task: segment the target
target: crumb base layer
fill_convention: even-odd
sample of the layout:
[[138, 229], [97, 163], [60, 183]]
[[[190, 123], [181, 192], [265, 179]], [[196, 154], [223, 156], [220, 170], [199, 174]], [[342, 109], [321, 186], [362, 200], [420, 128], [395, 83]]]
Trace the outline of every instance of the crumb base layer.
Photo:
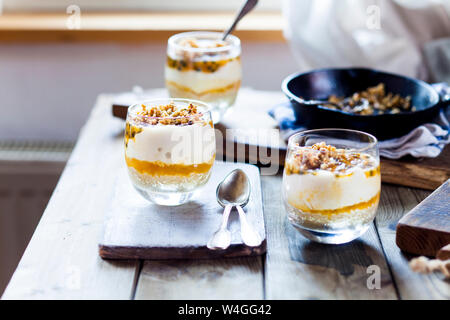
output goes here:
[[184, 193], [191, 192], [207, 183], [210, 175], [211, 171], [203, 173], [192, 173], [188, 176], [184, 175], [183, 176], [173, 175], [151, 175], [139, 172], [135, 169], [131, 167], [128, 167], [129, 175], [134, 186], [146, 192], [157, 193]]
[[368, 207], [361, 209], [349, 210], [348, 212], [336, 214], [325, 214], [305, 212], [292, 206], [286, 201], [285, 204], [289, 220], [298, 231], [307, 238], [314, 241], [322, 243], [338, 244], [352, 241], [367, 231], [376, 214], [379, 199], [378, 195], [375, 201]]

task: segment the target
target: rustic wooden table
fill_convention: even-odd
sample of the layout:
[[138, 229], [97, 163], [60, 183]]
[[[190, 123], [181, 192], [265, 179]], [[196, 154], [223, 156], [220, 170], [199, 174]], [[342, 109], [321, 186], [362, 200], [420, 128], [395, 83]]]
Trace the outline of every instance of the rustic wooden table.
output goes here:
[[[418, 275], [410, 271], [407, 257], [395, 246], [395, 227], [399, 219], [428, 195], [428, 191], [388, 185], [383, 185], [380, 205], [376, 219], [369, 231], [361, 238], [345, 245], [335, 246], [315, 244], [303, 238], [287, 222], [280, 195], [281, 176], [263, 176], [262, 181], [267, 239], [267, 254], [257, 257], [212, 260], [152, 261], [105, 261], [98, 256], [98, 242], [101, 236], [105, 212], [112, 197], [111, 188], [115, 174], [123, 165], [122, 151], [124, 122], [111, 116], [112, 95], [101, 95], [98, 100], [39, 224], [2, 298], [7, 299], [450, 299], [450, 284], [437, 275]], [[381, 278], [380, 289], [368, 289], [367, 282], [374, 270], [368, 266], [378, 265]]]

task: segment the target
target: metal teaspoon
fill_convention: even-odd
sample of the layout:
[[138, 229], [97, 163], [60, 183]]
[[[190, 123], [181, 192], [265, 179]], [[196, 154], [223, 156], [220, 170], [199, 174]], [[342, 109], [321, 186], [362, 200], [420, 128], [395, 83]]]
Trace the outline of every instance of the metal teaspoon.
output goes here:
[[224, 41], [229, 34], [234, 30], [240, 20], [255, 7], [258, 2], [258, 0], [247, 0], [245, 4], [242, 7], [235, 19], [233, 23], [230, 27], [224, 34], [222, 40]]
[[220, 228], [215, 233], [206, 246], [211, 249], [225, 249], [231, 244], [231, 234], [227, 227], [229, 215], [233, 206], [236, 206], [239, 213], [241, 228], [241, 238], [246, 245], [251, 247], [258, 246], [262, 241], [258, 233], [254, 231], [250, 224], [248, 222], [245, 213], [242, 208], [248, 203], [251, 189], [248, 177], [242, 170], [236, 169], [229, 174], [219, 185], [216, 192], [217, 200], [221, 206], [225, 208]]

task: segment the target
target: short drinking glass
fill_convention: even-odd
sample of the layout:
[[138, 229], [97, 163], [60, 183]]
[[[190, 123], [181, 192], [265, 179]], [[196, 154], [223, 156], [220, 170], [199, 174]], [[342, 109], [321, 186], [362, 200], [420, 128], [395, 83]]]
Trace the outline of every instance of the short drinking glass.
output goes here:
[[369, 134], [358, 131], [342, 129], [319, 129], [300, 132], [290, 137], [288, 147], [283, 178], [283, 198], [289, 220], [298, 231], [307, 238], [317, 242], [338, 244], [348, 242], [362, 235], [369, 227], [375, 216], [380, 196], [381, 183], [378, 146], [376, 138]]
[[145, 198], [157, 204], [164, 205], [179, 205], [189, 200], [195, 190], [202, 186], [208, 181], [215, 158], [215, 141], [214, 130], [209, 105], [195, 100], [177, 99], [159, 99], [139, 103], [129, 107], [126, 121], [125, 140], [125, 158], [131, 180], [137, 191]]

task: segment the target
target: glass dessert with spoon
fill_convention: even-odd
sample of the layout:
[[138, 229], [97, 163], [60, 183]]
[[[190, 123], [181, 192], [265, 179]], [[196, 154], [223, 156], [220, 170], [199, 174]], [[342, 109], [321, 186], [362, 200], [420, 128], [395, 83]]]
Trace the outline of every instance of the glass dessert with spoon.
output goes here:
[[214, 129], [209, 105], [199, 101], [182, 99], [160, 99], [142, 102], [129, 107], [126, 121], [125, 140], [125, 158], [131, 180], [137, 191], [148, 200], [161, 205], [179, 205], [188, 201], [195, 190], [204, 185], [208, 181], [215, 158], [215, 140]]
[[381, 182], [378, 147], [376, 138], [369, 134], [353, 130], [339, 129], [320, 129], [301, 132], [294, 135], [289, 139], [288, 147], [283, 178], [283, 198], [290, 222], [307, 238], [318, 242], [338, 244], [348, 242], [362, 235], [369, 227], [375, 216], [380, 196]]
[[228, 35], [226, 40], [222, 40], [223, 34], [218, 32], [186, 32], [175, 35], [168, 39], [167, 56], [167, 61], [165, 69], [165, 82], [171, 98], [184, 98], [200, 100], [210, 104], [212, 108], [212, 115], [214, 123], [218, 122], [226, 110], [234, 104], [241, 82], [242, 75], [240, 58], [241, 52], [240, 39], [232, 35]]

